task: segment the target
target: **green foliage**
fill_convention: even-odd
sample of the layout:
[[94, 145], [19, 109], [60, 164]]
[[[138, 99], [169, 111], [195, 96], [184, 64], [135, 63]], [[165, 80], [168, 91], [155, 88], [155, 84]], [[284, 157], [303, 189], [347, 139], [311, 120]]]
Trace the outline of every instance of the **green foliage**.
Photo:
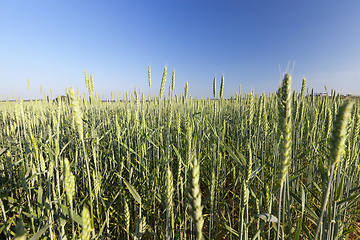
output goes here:
[[[85, 77], [90, 100], [70, 89], [68, 96], [61, 98], [71, 103], [38, 101], [7, 103], [0, 104], [0, 169], [1, 239], [57, 239], [66, 237], [76, 239], [201, 239], [248, 239], [252, 238], [275, 239], [277, 235], [284, 239], [314, 239], [317, 230], [323, 239], [356, 239], [360, 230], [357, 224], [360, 199], [360, 174], [358, 133], [360, 128], [359, 99], [351, 103], [339, 97], [305, 97], [305, 78], [299, 95], [290, 90], [290, 76], [286, 75], [283, 87], [276, 94], [264, 93], [259, 97], [253, 93], [238, 93], [236, 100], [223, 99], [224, 80], [222, 75], [219, 94], [219, 99], [188, 99], [188, 82], [181, 97], [163, 96], [167, 71], [165, 67], [159, 95], [146, 101], [140, 89], [134, 91], [135, 97], [129, 92], [122, 94], [128, 101], [103, 102], [93, 88], [93, 79]], [[212, 95], [216, 98], [216, 79], [214, 79]], [[171, 90], [174, 86], [175, 76], [173, 71]], [[151, 86], [150, 65], [149, 67], [149, 86]]]

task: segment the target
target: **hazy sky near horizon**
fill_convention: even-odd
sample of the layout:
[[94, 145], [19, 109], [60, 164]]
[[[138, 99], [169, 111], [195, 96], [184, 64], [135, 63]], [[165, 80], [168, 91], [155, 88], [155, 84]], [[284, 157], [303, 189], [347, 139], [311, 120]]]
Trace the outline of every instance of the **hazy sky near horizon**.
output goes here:
[[[360, 1], [355, 0], [341, 1], [287, 1], [283, 0], [271, 1], [221, 1], [217, 0], [173, 1], [145, 1], [141, 0], [101, 1], [64, 0], [60, 1], [14, 1], [0, 1], [0, 94], [4, 100], [7, 94], [12, 100], [12, 93], [24, 99], [40, 97], [40, 88], [49, 95], [51, 88], [54, 95], [64, 95], [65, 88], [74, 87], [85, 93], [84, 69], [89, 74], [93, 74], [95, 91], [110, 97], [111, 91], [118, 92], [133, 91], [135, 86], [148, 94], [148, 64], [152, 67], [152, 84], [151, 93], [158, 94], [163, 70], [166, 64], [168, 71], [165, 93], [167, 94], [172, 71], [175, 70], [175, 93], [180, 94], [184, 91], [185, 81], [189, 83], [189, 94], [201, 98], [212, 97], [212, 80], [216, 76], [218, 91], [222, 74], [225, 78], [224, 97], [228, 98], [236, 93], [241, 85], [243, 92], [275, 92], [280, 84], [280, 68], [283, 73], [289, 61], [291, 70], [295, 61], [292, 87], [299, 93], [303, 76], [307, 81], [307, 88], [314, 88], [315, 92], [324, 92], [324, 84], [330, 92], [332, 88], [341, 93], [360, 94]], [[30, 93], [27, 89], [27, 78], [30, 82]]]

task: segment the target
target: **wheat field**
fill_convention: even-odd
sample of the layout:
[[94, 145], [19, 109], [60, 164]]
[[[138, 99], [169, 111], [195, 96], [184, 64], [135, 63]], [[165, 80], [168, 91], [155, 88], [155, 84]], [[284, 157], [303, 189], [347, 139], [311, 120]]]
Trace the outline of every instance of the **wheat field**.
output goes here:
[[213, 81], [213, 95], [211, 99], [195, 99], [188, 95], [189, 85], [186, 81], [183, 94], [174, 95], [175, 75], [173, 71], [168, 94], [164, 94], [168, 69], [164, 68], [159, 95], [151, 95], [151, 69], [149, 65], [149, 94], [135, 88], [133, 92], [111, 92], [111, 99], [105, 100], [94, 90], [94, 79], [85, 72], [85, 82], [88, 92], [83, 94], [73, 89], [66, 90], [66, 96], [25, 102], [18, 97], [16, 102], [4, 101], [0, 104], [0, 171], [1, 183], [0, 196], [1, 214], [0, 239], [233, 239], [360, 239], [360, 183], [359, 136], [360, 124], [359, 99], [346, 99], [332, 90], [329, 97], [317, 97], [313, 94], [306, 94], [306, 79], [299, 94], [291, 89], [292, 76], [286, 73], [277, 93], [242, 93], [241, 89], [230, 99], [223, 99], [224, 75], [218, 92], [215, 77]]

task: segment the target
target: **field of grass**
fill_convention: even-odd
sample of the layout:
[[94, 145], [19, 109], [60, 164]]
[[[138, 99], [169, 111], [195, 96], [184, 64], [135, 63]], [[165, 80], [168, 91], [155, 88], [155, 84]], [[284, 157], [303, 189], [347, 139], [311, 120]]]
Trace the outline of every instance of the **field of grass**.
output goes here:
[[[175, 79], [174, 71], [168, 95], [164, 94], [167, 71], [165, 67], [159, 94], [150, 98], [135, 88], [133, 93], [124, 93], [122, 99], [112, 94], [112, 101], [103, 102], [95, 91], [93, 79], [85, 76], [87, 96], [70, 89], [62, 100], [56, 101], [4, 102], [0, 104], [0, 175], [1, 239], [203, 239], [358, 239], [360, 235], [359, 225], [360, 209], [360, 162], [359, 158], [360, 100], [342, 98], [332, 90], [331, 97], [305, 97], [306, 83], [304, 78], [301, 93], [291, 92], [291, 76], [286, 73], [282, 85], [276, 93], [256, 95], [239, 91], [234, 98], [223, 100], [224, 78], [221, 79], [220, 92], [216, 92], [216, 78], [213, 83], [214, 87], [213, 99], [193, 99], [188, 94], [188, 84], [180, 96], [173, 94]], [[149, 86], [151, 90], [151, 77], [149, 68]]]

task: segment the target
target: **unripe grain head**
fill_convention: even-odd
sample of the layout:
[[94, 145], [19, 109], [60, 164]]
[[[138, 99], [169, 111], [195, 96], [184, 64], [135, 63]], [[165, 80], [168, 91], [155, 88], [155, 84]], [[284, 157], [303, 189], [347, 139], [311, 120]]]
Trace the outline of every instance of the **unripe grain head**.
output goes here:
[[82, 113], [79, 104], [79, 103], [76, 97], [76, 94], [73, 88], [71, 88], [70, 91], [71, 103], [73, 111], [73, 115], [77, 126], [80, 140], [83, 140], [83, 130]]
[[328, 169], [334, 164], [337, 164], [339, 161], [342, 153], [345, 147], [345, 143], [347, 130], [347, 125], [349, 121], [349, 118], [353, 104], [353, 102], [347, 101], [339, 108], [339, 109], [334, 122], [333, 123], [333, 129], [330, 141], [330, 159]]
[[91, 225], [90, 213], [88, 209], [85, 206], [82, 211], [82, 232], [81, 239], [84, 240], [88, 240], [90, 239]]
[[167, 66], [165, 66], [162, 78], [162, 80], [160, 88], [159, 98], [162, 99], [165, 86], [166, 79], [167, 73]]
[[280, 120], [283, 136], [281, 147], [280, 160], [280, 176], [279, 174], [280, 186], [284, 183], [288, 169], [291, 164], [291, 143], [292, 145], [291, 138], [291, 75], [286, 74], [283, 81], [283, 85], [280, 90], [279, 107], [279, 111], [281, 115], [281, 122]]

